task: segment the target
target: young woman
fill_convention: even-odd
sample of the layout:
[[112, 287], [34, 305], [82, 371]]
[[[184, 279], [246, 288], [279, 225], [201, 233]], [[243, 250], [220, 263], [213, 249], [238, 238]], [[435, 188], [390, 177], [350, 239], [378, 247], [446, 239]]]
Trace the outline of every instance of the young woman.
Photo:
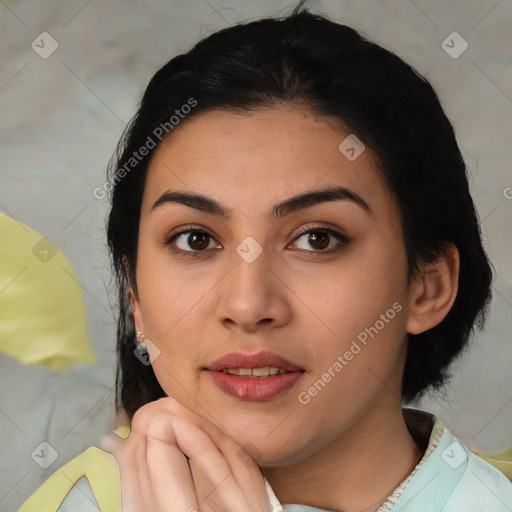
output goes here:
[[[481, 242], [479, 224], [454, 131], [429, 83], [399, 57], [362, 37], [352, 29], [299, 9], [287, 18], [259, 20], [217, 32], [162, 67], [152, 79], [110, 165], [111, 202], [107, 233], [120, 293], [118, 337], [118, 409], [124, 411], [131, 429], [102, 446], [112, 454], [87, 499], [72, 490], [67, 499], [93, 503], [94, 510], [122, 510], [159, 512], [320, 511], [366, 512], [401, 511], [512, 511], [512, 484], [504, 475], [472, 453], [431, 414], [402, 406], [445, 382], [450, 363], [462, 352], [475, 326], [482, 327], [490, 298], [491, 268]], [[58, 510], [67, 510], [62, 491]]]

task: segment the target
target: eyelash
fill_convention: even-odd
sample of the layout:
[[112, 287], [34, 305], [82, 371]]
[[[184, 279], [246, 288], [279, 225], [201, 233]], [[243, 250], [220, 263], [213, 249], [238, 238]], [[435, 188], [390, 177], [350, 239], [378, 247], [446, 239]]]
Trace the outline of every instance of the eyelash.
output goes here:
[[[318, 254], [332, 254], [344, 248], [351, 240], [350, 238], [332, 229], [322, 226], [306, 227], [298, 233], [293, 242], [300, 238], [303, 235], [315, 232], [327, 233], [337, 239], [339, 243], [334, 247], [328, 250], [319, 250], [305, 251]], [[166, 246], [170, 246], [174, 241], [178, 237], [185, 234], [189, 234], [195, 232], [205, 234], [214, 240], [216, 239], [205, 230], [193, 225], [188, 225], [182, 230], [172, 235], [165, 243]], [[207, 250], [195, 251], [184, 251], [180, 249], [172, 248], [171, 250], [176, 253], [191, 257], [197, 257], [202, 255]]]

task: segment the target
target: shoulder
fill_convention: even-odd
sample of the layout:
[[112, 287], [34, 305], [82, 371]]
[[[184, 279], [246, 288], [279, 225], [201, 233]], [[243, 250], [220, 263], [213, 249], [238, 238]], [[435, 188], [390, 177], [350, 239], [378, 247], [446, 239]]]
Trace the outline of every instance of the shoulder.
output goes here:
[[456, 511], [463, 509], [469, 512], [486, 512], [491, 510], [495, 512], [510, 512], [512, 508], [512, 482], [500, 471], [472, 452], [453, 436], [453, 442], [463, 447], [467, 459], [464, 463], [465, 470], [458, 484], [454, 489], [447, 503], [447, 512]]
[[447, 429], [443, 427], [441, 438], [439, 442], [410, 481], [394, 507], [393, 512], [406, 511], [410, 505], [414, 504], [412, 509], [427, 512], [459, 512], [463, 510], [467, 512], [510, 512], [512, 508], [512, 484], [505, 475], [476, 455]]
[[97, 447], [90, 447], [71, 460], [50, 476], [28, 499], [20, 508], [19, 512], [40, 512], [44, 510], [48, 512], [74, 512], [78, 510], [86, 512], [121, 512], [121, 493], [119, 469], [115, 457], [111, 454]]

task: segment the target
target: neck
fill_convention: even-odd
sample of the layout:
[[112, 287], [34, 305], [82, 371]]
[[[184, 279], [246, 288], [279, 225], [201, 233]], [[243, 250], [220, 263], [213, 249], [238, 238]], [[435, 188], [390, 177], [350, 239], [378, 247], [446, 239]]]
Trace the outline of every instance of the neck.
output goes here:
[[417, 446], [408, 429], [403, 417], [401, 402], [395, 401], [393, 408], [389, 409], [389, 402], [379, 409], [374, 408], [346, 432], [310, 457], [291, 466], [275, 468], [262, 468], [277, 497], [281, 503], [296, 503], [345, 512], [373, 512], [413, 470], [421, 458], [424, 451]]

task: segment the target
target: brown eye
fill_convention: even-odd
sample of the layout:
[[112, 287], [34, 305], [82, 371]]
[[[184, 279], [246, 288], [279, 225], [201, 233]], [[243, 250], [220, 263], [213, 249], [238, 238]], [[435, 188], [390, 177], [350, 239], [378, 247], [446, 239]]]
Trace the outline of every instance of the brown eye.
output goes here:
[[329, 244], [330, 238], [328, 234], [320, 231], [310, 232], [309, 236], [308, 243], [310, 243], [312, 247], [321, 250], [325, 249]]
[[[333, 230], [325, 228], [314, 228], [301, 233], [296, 239], [296, 241], [305, 240], [302, 247], [297, 247], [301, 250], [305, 250], [310, 252], [331, 253], [341, 249], [349, 243], [350, 239], [344, 235]], [[332, 245], [331, 242], [336, 241], [338, 242]], [[328, 249], [326, 249], [330, 244], [332, 246]], [[310, 250], [311, 246], [314, 250]]]
[[[211, 248], [209, 243], [214, 242], [213, 237], [205, 231], [196, 228], [193, 229], [189, 228], [173, 235], [166, 243], [166, 245], [171, 246], [172, 250], [179, 253], [186, 253], [190, 255], [197, 253], [205, 252], [206, 249]], [[219, 248], [222, 246], [213, 244], [213, 247]]]
[[195, 250], [202, 250], [208, 247], [210, 238], [208, 234], [203, 232], [191, 232], [188, 237], [186, 243], [188, 243], [189, 247]]

